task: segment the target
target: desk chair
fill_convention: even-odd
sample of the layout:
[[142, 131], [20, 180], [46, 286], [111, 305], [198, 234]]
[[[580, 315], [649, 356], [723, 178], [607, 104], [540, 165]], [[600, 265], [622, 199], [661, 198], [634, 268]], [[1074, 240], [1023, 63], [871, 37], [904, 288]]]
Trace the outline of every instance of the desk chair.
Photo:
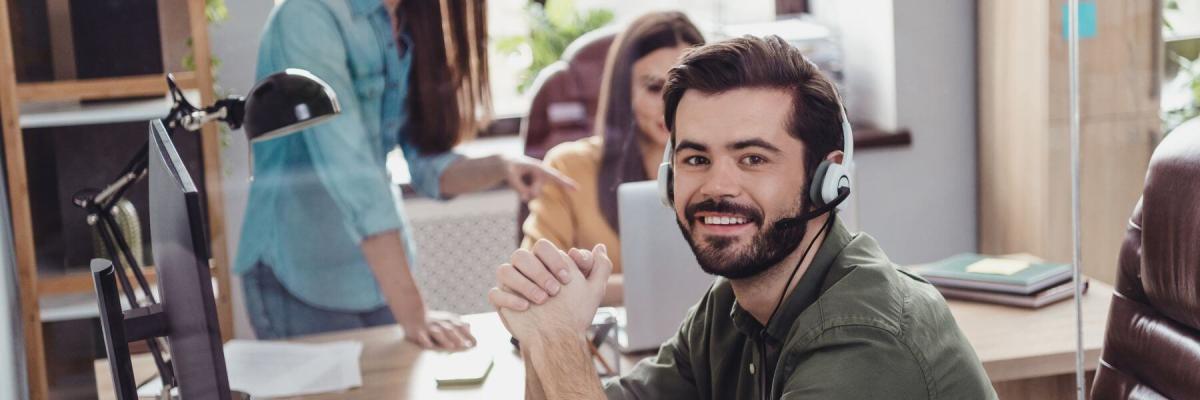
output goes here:
[[1193, 120], [1169, 134], [1154, 152], [1149, 165], [1142, 198], [1135, 207], [1119, 257], [1119, 269], [1101, 358], [1092, 390], [1092, 399], [1195, 398], [1200, 394], [1200, 120]]
[[522, 118], [520, 131], [526, 156], [542, 159], [547, 151], [557, 144], [582, 138], [591, 135], [600, 91], [602, 77], [609, 48], [616, 35], [611, 29], [602, 29], [583, 35], [572, 42], [564, 52], [561, 59], [540, 71], [531, 88], [533, 95], [528, 113]]
[[[587, 137], [592, 133], [607, 55], [617, 32], [611, 28], [601, 28], [579, 37], [568, 46], [560, 60], [548, 66], [540, 71], [531, 89], [533, 96], [528, 113], [522, 118], [520, 131], [525, 155], [542, 160], [548, 150], [558, 144]], [[527, 204], [521, 202], [517, 217], [517, 238], [518, 246], [523, 236], [521, 226], [529, 213]]]

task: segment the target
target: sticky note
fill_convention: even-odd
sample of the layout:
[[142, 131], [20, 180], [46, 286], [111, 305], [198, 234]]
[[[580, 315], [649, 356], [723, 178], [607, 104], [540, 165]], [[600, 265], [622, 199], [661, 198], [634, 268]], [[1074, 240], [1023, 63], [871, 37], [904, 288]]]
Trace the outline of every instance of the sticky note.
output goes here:
[[986, 258], [967, 266], [966, 272], [997, 275], [1012, 275], [1029, 267], [1030, 263], [1023, 261], [1006, 259]]
[[[1097, 13], [1095, 1], [1080, 1], [1078, 5], [1078, 33], [1080, 39], [1085, 39], [1097, 36]], [[1068, 4], [1063, 4], [1062, 9], [1062, 34], [1064, 39], [1069, 37], [1068, 20], [1070, 11]]]

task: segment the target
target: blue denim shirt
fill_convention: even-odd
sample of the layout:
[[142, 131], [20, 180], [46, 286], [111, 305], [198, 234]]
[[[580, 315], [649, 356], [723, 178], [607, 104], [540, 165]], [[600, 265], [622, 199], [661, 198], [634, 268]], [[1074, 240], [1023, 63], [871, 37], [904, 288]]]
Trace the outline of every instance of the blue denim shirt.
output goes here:
[[252, 182], [234, 272], [244, 275], [259, 261], [270, 267], [279, 280], [293, 295], [315, 306], [344, 311], [365, 311], [386, 304], [359, 246], [364, 237], [391, 230], [400, 230], [411, 267], [416, 265], [415, 251], [397, 186], [392, 183], [385, 167], [386, 154], [399, 145], [407, 161], [415, 190], [430, 197], [440, 197], [439, 179], [443, 171], [461, 156], [454, 153], [423, 155], [405, 139], [408, 111], [406, 104], [412, 59], [411, 50], [399, 53], [387, 11], [380, 0], [286, 0], [273, 11], [263, 32], [256, 74], [259, 79], [286, 68], [304, 68], [327, 82], [336, 93], [342, 109], [341, 115], [296, 134], [254, 144]]

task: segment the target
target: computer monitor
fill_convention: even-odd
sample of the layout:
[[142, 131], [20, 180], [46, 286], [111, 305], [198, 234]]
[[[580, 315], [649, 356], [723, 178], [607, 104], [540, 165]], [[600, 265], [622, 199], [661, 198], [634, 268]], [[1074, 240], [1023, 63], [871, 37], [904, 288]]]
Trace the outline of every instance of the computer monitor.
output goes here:
[[166, 130], [160, 121], [152, 121], [150, 129], [148, 170], [149, 190], [149, 208], [153, 257], [158, 277], [158, 285], [166, 320], [168, 342], [176, 381], [182, 398], [230, 399], [230, 392], [211, 278], [205, 220], [200, 195]]
[[167, 337], [171, 360], [166, 372], [172, 374], [180, 396], [185, 399], [231, 399], [210, 272], [208, 249], [201, 198], [168, 133], [160, 121], [151, 121], [149, 132], [148, 159], [150, 222], [154, 265], [157, 272], [160, 303], [138, 307], [122, 312], [115, 276], [118, 272], [108, 260], [93, 260], [92, 270], [100, 305], [101, 317], [109, 360], [118, 397], [131, 400], [136, 398], [127, 342]]

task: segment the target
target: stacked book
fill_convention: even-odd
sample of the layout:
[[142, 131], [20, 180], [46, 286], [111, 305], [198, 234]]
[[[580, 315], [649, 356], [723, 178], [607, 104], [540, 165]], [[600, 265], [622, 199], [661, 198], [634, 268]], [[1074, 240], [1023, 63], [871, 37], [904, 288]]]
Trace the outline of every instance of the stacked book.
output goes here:
[[[933, 263], [912, 267], [912, 270], [930, 282], [948, 299], [962, 299], [1029, 308], [1038, 308], [1072, 297], [1074, 290], [1071, 265], [1039, 262], [1027, 259], [990, 257], [969, 253], [959, 255]], [[1088, 281], [1084, 280], [1084, 291]]]

